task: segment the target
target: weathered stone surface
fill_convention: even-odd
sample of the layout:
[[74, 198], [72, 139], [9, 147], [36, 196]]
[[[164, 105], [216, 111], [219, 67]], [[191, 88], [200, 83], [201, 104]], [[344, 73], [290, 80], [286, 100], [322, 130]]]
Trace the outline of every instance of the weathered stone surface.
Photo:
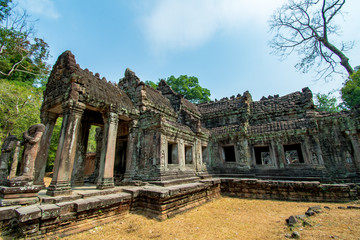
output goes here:
[[16, 209], [20, 207], [19, 204], [18, 206], [2, 207], [0, 209], [0, 221], [7, 220], [14, 218], [17, 216], [15, 210]]
[[39, 207], [41, 210], [41, 218], [42, 220], [54, 218], [58, 217], [60, 213], [60, 207], [54, 204], [47, 204], [45, 205], [40, 205]]
[[39, 203], [39, 198], [37, 197], [25, 197], [27, 198], [22, 198], [4, 199], [0, 199], [0, 206], [2, 207], [6, 206], [21, 205], [28, 205], [35, 204]]
[[291, 226], [295, 225], [298, 221], [296, 216], [290, 216], [287, 220], [286, 218], [286, 223], [290, 226]]
[[36, 219], [41, 218], [41, 210], [38, 206], [34, 205], [31, 206], [21, 207], [15, 210], [17, 214], [19, 222], [24, 222], [31, 221]]

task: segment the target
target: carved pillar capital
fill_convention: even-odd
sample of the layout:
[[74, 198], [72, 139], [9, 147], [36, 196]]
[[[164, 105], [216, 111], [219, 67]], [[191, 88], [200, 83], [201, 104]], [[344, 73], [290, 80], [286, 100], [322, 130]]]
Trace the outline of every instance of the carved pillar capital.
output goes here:
[[71, 114], [78, 115], [82, 115], [83, 111], [85, 110], [86, 106], [84, 103], [72, 101], [73, 100], [71, 100], [64, 102], [62, 105], [62, 107], [64, 114]]
[[54, 125], [56, 121], [59, 116], [57, 113], [50, 112], [46, 111], [42, 112], [41, 113], [41, 122], [45, 125], [54, 123]]
[[103, 116], [104, 122], [106, 122], [110, 124], [116, 124], [114, 125], [118, 124], [119, 120], [118, 115], [116, 112], [106, 112], [108, 113], [104, 113]]

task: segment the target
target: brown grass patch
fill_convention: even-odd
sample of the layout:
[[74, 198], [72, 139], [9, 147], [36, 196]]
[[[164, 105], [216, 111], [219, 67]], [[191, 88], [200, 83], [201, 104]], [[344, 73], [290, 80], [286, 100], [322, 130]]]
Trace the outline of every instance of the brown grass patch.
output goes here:
[[53, 178], [45, 176], [44, 179], [44, 183], [47, 188], [50, 184], [52, 179]]
[[[276, 201], [264, 200], [251, 200], [223, 197], [214, 201], [201, 206], [162, 222], [147, 218], [143, 216], [135, 214], [128, 214], [123, 220], [97, 227], [91, 230], [66, 238], [67, 239], [162, 239], [256, 239], [285, 239], [285, 233], [291, 233], [290, 229], [286, 226], [285, 221], [290, 215], [295, 215], [304, 214], [308, 207], [313, 206], [330, 206], [330, 210], [324, 209], [322, 213], [309, 219], [313, 226], [311, 227], [299, 227], [292, 229], [298, 231], [301, 235], [301, 239], [360, 239], [360, 210], [356, 209], [338, 209], [337, 206], [346, 206], [351, 204], [333, 204]], [[351, 203], [359, 205], [359, 203]]]

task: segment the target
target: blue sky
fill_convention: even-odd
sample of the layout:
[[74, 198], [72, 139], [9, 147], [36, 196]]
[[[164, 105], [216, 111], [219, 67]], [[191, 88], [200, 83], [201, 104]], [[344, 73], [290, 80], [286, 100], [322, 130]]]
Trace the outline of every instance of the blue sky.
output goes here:
[[[18, 6], [26, 9], [33, 19], [38, 19], [35, 23], [38, 36], [43, 38], [50, 46], [51, 58], [49, 63], [53, 64], [61, 53], [66, 50], [71, 50], [82, 68], [87, 68], [94, 73], [98, 72], [112, 82], [116, 82], [123, 77], [125, 69], [129, 67], [144, 81], [149, 80], [156, 81], [160, 78], [183, 75], [197, 76], [202, 86], [210, 89], [212, 99], [232, 96], [249, 90], [254, 100], [258, 100], [263, 96], [278, 94], [283, 95], [300, 90], [307, 85], [315, 93], [320, 92], [324, 93], [341, 87], [345, 77], [336, 76], [332, 82], [314, 81], [315, 73], [302, 74], [296, 71], [294, 67], [298, 58], [296, 54], [281, 62], [278, 56], [271, 55], [268, 42], [271, 38], [267, 21], [274, 10], [282, 5], [286, 0], [132, 0], [17, 0]], [[353, 67], [360, 65], [360, 0], [348, 0], [344, 9], [347, 14], [338, 20], [342, 27], [342, 34], [339, 38], [346, 40], [357, 40], [356, 45], [348, 54]]]

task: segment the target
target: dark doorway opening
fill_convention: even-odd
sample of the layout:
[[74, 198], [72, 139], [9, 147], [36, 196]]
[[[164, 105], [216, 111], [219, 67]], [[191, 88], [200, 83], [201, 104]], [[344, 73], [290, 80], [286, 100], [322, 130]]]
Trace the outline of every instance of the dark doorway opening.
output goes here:
[[225, 146], [224, 148], [223, 146], [225, 157], [225, 162], [236, 162], [235, 153], [235, 151], [234, 146]]

